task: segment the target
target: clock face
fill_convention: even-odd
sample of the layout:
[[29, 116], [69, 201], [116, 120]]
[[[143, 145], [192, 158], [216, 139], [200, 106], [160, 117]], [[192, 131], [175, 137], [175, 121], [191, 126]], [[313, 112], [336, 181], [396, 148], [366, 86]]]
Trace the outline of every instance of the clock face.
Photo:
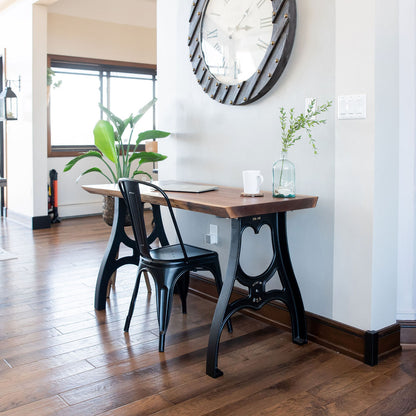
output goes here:
[[208, 96], [219, 103], [233, 105], [244, 105], [252, 103], [266, 94], [278, 80], [287, 65], [294, 41], [296, 25], [296, 0], [192, 0], [188, 38], [189, 56], [196, 79]]
[[273, 9], [271, 0], [210, 0], [205, 11], [201, 29], [202, 49], [206, 64], [213, 75], [220, 81], [232, 85], [237, 84], [250, 78], [259, 66], [271, 41], [273, 29]]

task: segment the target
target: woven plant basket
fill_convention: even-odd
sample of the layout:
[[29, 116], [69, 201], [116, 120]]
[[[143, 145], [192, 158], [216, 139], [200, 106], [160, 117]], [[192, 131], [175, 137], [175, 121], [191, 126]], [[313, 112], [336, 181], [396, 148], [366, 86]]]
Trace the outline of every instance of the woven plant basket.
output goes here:
[[[114, 217], [114, 197], [110, 196], [104, 196], [103, 203], [103, 216], [104, 222], [110, 226], [112, 226]], [[125, 223], [126, 227], [131, 225], [131, 220], [130, 216], [128, 212], [126, 212]]]

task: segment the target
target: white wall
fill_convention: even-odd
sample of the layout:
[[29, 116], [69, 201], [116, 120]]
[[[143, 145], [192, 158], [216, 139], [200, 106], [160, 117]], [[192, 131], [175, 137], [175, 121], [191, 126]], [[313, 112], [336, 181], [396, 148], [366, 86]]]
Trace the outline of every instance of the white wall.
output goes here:
[[[156, 29], [105, 22], [97, 20], [86, 19], [48, 13], [48, 24], [47, 49], [49, 54], [66, 55], [71, 56], [113, 60], [151, 64], [156, 64]], [[55, 169], [58, 173], [58, 200], [60, 217], [66, 217], [99, 213], [102, 209], [102, 197], [86, 193], [81, 187], [81, 184], [104, 183], [105, 179], [97, 174], [88, 174], [77, 183], [75, 182], [79, 174], [91, 166], [91, 161], [86, 160], [81, 162], [69, 172], [63, 173], [64, 165], [71, 159], [64, 157], [48, 158], [48, 170]], [[151, 165], [145, 166], [143, 170], [151, 170]]]
[[[369, 328], [371, 304], [367, 300], [371, 298], [373, 212], [374, 152], [374, 46], [375, 42], [374, 21], [374, 0], [360, 4], [360, 13], [356, 13], [357, 1], [352, 5], [345, 1], [337, 1], [336, 14], [336, 88], [335, 95], [365, 93], [367, 98], [367, 118], [362, 120], [337, 120], [334, 134], [336, 142], [335, 161], [335, 228], [334, 251], [334, 288], [333, 317], [343, 323], [348, 318], [353, 326]], [[360, 312], [353, 317], [348, 317], [351, 310], [359, 308]], [[354, 30], [350, 31], [351, 25], [350, 19], [354, 19]]]
[[[265, 177], [263, 189], [271, 191], [271, 166], [279, 156], [280, 139], [278, 113], [280, 105], [303, 112], [305, 97], [317, 97], [319, 104], [329, 99], [335, 100], [339, 94], [367, 94], [367, 118], [363, 120], [337, 120], [335, 108], [329, 112], [327, 125], [315, 130], [320, 152], [315, 158], [307, 143], [299, 143], [289, 156], [296, 166], [298, 193], [319, 195], [318, 205], [315, 209], [289, 213], [288, 231], [293, 263], [307, 310], [364, 329], [376, 329], [395, 323], [395, 298], [397, 279], [397, 144], [390, 139], [398, 127], [398, 68], [394, 61], [398, 33], [397, 18], [398, 2], [345, 0], [297, 0], [298, 24], [294, 48], [287, 68], [275, 87], [261, 100], [244, 107], [225, 106], [211, 100], [201, 89], [193, 75], [186, 42], [191, 1], [175, 0], [158, 0], [158, 32], [159, 122], [176, 135], [160, 147], [170, 158], [160, 169], [161, 178], [174, 177], [241, 187], [241, 170], [251, 168], [261, 169]], [[218, 247], [225, 271], [227, 249], [229, 245], [229, 224], [226, 220], [180, 211], [178, 215], [188, 240], [201, 244], [210, 223], [218, 223], [221, 242]], [[252, 269], [260, 269], [268, 260], [267, 237], [246, 239], [244, 255], [252, 255], [245, 263]], [[385, 204], [384, 182], [392, 189], [392, 199]], [[385, 170], [387, 160], [392, 170], [390, 176]], [[383, 58], [391, 56], [392, 60], [387, 65]]]
[[[416, 320], [416, 282], [415, 249], [416, 225], [415, 221], [416, 203], [416, 178], [415, 165], [416, 155], [415, 150], [416, 128], [415, 118], [416, 110], [416, 81], [415, 77], [416, 69], [416, 3], [412, 0], [400, 0], [400, 44], [399, 51], [400, 73], [400, 94], [399, 155], [400, 159], [399, 172], [399, 188], [398, 245], [398, 265], [397, 318], [401, 320]], [[398, 134], [394, 134], [391, 139], [393, 140]]]
[[[398, 57], [397, 53], [398, 39], [398, 2], [376, 0], [364, 2], [357, 1], [337, 1], [336, 17], [337, 95], [352, 93], [367, 94], [367, 118], [363, 120], [338, 120], [336, 124], [336, 155], [334, 282], [333, 317], [342, 322], [349, 320], [351, 325], [362, 328], [379, 329], [394, 322], [396, 308], [397, 264], [397, 225], [398, 151], [397, 140], [391, 140], [398, 132]], [[350, 29], [354, 18], [354, 31]], [[360, 13], [356, 14], [355, 8], [360, 8]], [[354, 315], [351, 310], [358, 310]]]
[[[298, 27], [293, 52], [285, 72], [271, 92], [262, 99], [247, 106], [237, 107], [222, 105], [210, 99], [197, 83], [192, 71], [187, 44], [188, 24], [191, 1], [184, 4], [183, 0], [159, 0], [158, 5], [158, 91], [159, 102], [158, 123], [176, 134], [160, 146], [161, 151], [169, 156], [168, 160], [160, 166], [160, 178], [175, 177], [179, 179], [191, 178], [197, 181], [242, 187], [241, 171], [245, 169], [253, 168], [261, 170], [265, 178], [263, 189], [271, 192], [272, 182], [272, 164], [280, 156], [279, 106], [294, 107], [297, 112], [304, 111], [305, 97], [317, 97], [319, 104], [334, 98], [334, 24], [335, 4], [332, 0], [298, 1]], [[297, 189], [299, 193], [319, 195], [318, 208], [288, 214], [289, 241], [292, 247], [292, 260], [304, 298], [306, 308], [324, 316], [332, 316], [332, 283], [334, 179], [334, 109], [327, 114], [328, 124], [315, 130], [320, 152], [315, 157], [308, 143], [299, 143], [289, 156], [297, 168]], [[201, 245], [203, 234], [207, 233], [209, 223], [219, 224], [220, 243], [218, 247], [224, 268], [229, 242], [229, 222], [214, 217], [186, 212], [178, 212], [179, 219], [185, 225], [185, 238]], [[247, 241], [245, 253], [255, 253], [245, 262], [256, 270], [269, 259], [266, 241]]]
[[48, 13], [48, 53], [75, 56], [123, 61], [156, 64], [156, 36], [155, 29], [122, 24], [113, 23], [67, 16], [59, 14]]
[[396, 303], [397, 281], [398, 193], [399, 143], [398, 139], [399, 123], [399, 56], [398, 52], [399, 38], [399, 24], [398, 15], [400, 1], [394, 2], [390, 0], [377, 0], [375, 12], [375, 87], [375, 149], [374, 154], [375, 166], [373, 234], [372, 290], [371, 329], [378, 329], [393, 323], [396, 316], [397, 305]]
[[[37, 40], [43, 36], [41, 31], [34, 36], [34, 32], [37, 28], [38, 19], [42, 19], [41, 13], [33, 14], [31, 1], [20, 1], [11, 6], [0, 15], [0, 38], [2, 42], [2, 48], [6, 48], [6, 65], [7, 79], [16, 80], [21, 76], [21, 90], [19, 91], [17, 84], [11, 84], [18, 97], [18, 120], [7, 122], [5, 130], [7, 135], [7, 201], [9, 211], [28, 218], [46, 214], [45, 209], [47, 210], [46, 175], [45, 163], [42, 163], [42, 143], [37, 149], [34, 138], [33, 124], [33, 120], [43, 109], [37, 109], [35, 114], [32, 107], [38, 103], [38, 90], [32, 87], [38, 80], [38, 65], [42, 57], [33, 60], [33, 49], [42, 52], [38, 47]], [[34, 190], [42, 183], [43, 194]]]
[[39, 5], [33, 5], [33, 62], [32, 66], [33, 78], [33, 111], [32, 115], [33, 119], [32, 131], [33, 147], [33, 162], [34, 198], [34, 216], [42, 216], [47, 214], [47, 192], [48, 174], [45, 168], [47, 163], [47, 144], [44, 139], [47, 137], [47, 96], [46, 92], [47, 84], [47, 80], [45, 76], [45, 71], [47, 71], [47, 51], [46, 47], [47, 35], [47, 7]]

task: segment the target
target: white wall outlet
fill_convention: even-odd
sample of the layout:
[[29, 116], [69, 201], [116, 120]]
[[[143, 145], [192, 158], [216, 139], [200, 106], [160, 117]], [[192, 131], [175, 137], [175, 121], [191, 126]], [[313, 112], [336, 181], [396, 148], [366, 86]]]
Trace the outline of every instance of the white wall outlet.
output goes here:
[[[310, 98], [305, 98], [305, 113], [306, 115], [307, 111], [313, 100], [315, 100], [314, 104], [312, 108], [312, 111], [316, 111], [317, 107], [317, 105], [316, 98], [311, 97], [313, 98], [308, 97]], [[311, 118], [314, 120], [316, 119], [316, 116], [315, 116]]]
[[205, 235], [205, 243], [213, 245], [218, 244], [218, 226], [213, 224], [210, 224], [209, 229], [209, 233]]

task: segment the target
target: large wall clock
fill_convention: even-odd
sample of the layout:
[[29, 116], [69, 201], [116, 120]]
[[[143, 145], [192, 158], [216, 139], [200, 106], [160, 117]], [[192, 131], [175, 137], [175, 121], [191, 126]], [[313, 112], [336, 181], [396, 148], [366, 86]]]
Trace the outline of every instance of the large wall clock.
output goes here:
[[296, 24], [296, 0], [193, 0], [190, 21], [188, 41], [192, 66], [198, 82], [206, 93], [213, 99], [220, 103], [234, 105], [242, 105], [251, 103], [265, 95], [278, 80], [287, 64], [294, 43]]

